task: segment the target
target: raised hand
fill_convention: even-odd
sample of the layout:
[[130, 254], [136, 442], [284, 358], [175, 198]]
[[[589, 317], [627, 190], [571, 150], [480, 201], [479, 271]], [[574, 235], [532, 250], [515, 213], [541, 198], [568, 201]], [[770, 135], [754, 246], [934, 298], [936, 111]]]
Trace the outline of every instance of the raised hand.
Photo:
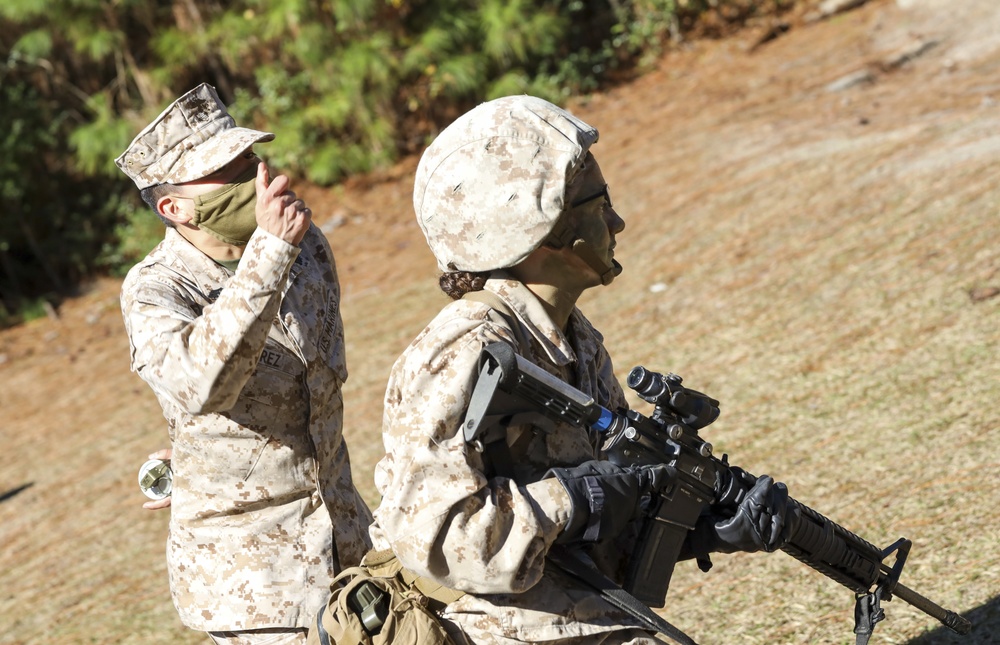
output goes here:
[[296, 197], [295, 193], [289, 190], [290, 181], [286, 175], [280, 175], [269, 181], [269, 170], [263, 161], [258, 165], [256, 181], [257, 202], [256, 213], [257, 226], [293, 245], [298, 245], [302, 240], [311, 223], [311, 211], [302, 200]]

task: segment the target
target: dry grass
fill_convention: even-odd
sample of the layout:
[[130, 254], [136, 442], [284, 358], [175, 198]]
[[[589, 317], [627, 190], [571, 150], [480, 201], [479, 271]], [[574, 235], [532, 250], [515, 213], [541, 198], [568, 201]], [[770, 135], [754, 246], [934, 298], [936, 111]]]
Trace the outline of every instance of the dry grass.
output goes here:
[[[1000, 184], [1000, 71], [993, 0], [963, 0], [959, 11], [927, 15], [884, 0], [818, 25], [797, 24], [786, 36], [747, 55], [751, 34], [678, 52], [640, 81], [576, 106], [576, 111], [603, 131], [596, 151], [628, 227], [617, 246], [627, 272], [610, 288], [587, 295], [582, 307], [605, 335], [621, 376], [634, 364], [681, 373], [688, 384], [723, 400], [723, 417], [705, 432], [738, 465], [785, 480], [794, 496], [882, 547], [904, 535], [915, 542], [902, 582], [978, 623], [973, 636], [960, 640], [936, 630], [934, 621], [900, 601], [889, 603], [872, 643], [995, 643], [1000, 633], [1000, 516], [994, 507], [1000, 495], [1000, 369], [1000, 280]], [[156, 401], [129, 369], [113, 280], [65, 306], [60, 321], [40, 321], [0, 334], [0, 409], [0, 494], [30, 485], [0, 502], [0, 643], [194, 643], [205, 638], [181, 627], [170, 604], [163, 561], [166, 514], [141, 511], [134, 470], [165, 438]], [[359, 488], [376, 504], [369, 471], [378, 459], [382, 387], [393, 359], [445, 300], [435, 288], [435, 269], [408, 211], [411, 159], [385, 176], [309, 196], [320, 221], [344, 220], [329, 231], [342, 274], [351, 376], [347, 389], [347, 433]], [[781, 554], [719, 557], [711, 574], [679, 566], [663, 615], [704, 643], [853, 643], [851, 593]], [[823, 87], [848, 72], [875, 64], [917, 36], [939, 38], [938, 46], [895, 72], [877, 71], [875, 84], [830, 94]]]

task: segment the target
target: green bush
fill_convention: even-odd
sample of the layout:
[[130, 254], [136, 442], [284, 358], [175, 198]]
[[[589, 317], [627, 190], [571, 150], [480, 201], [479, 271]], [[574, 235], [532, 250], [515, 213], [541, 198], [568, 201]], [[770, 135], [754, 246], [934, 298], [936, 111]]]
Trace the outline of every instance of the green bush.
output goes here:
[[53, 303], [72, 293], [79, 281], [92, 273], [96, 260], [118, 221], [121, 189], [116, 180], [79, 171], [74, 166], [75, 157], [67, 142], [71, 117], [53, 100], [45, 98], [29, 80], [7, 70], [0, 88], [0, 114], [4, 115], [5, 129], [0, 132], [0, 288], [0, 299], [6, 322], [17, 321], [21, 309], [43, 297]]
[[419, 151], [436, 131], [474, 103], [504, 95], [529, 92], [559, 103], [572, 95], [594, 91], [658, 58], [664, 44], [693, 28], [704, 11], [731, 22], [786, 8], [792, 0], [649, 0], [593, 2], [578, 0], [240, 0], [231, 3], [80, 0], [5, 0], [0, 6], [0, 106], [6, 132], [0, 134], [0, 300], [9, 321], [24, 301], [46, 294], [54, 299], [72, 292], [75, 283], [94, 272], [121, 272], [148, 250], [162, 231], [112, 161], [170, 100], [205, 80], [215, 85], [239, 122], [280, 134], [268, 148], [269, 160], [277, 169], [325, 186], [389, 163], [403, 154]]

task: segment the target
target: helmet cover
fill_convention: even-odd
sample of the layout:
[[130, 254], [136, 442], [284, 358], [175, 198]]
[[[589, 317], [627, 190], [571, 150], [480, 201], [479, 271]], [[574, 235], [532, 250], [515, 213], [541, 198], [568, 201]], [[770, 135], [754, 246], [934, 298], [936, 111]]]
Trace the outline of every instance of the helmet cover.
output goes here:
[[598, 135], [598, 130], [550, 102], [534, 97], [522, 95], [501, 98], [481, 104], [447, 126], [425, 151], [416, 170], [413, 200], [417, 220], [441, 271], [486, 271], [514, 266], [543, 244], [564, 210], [566, 189]]

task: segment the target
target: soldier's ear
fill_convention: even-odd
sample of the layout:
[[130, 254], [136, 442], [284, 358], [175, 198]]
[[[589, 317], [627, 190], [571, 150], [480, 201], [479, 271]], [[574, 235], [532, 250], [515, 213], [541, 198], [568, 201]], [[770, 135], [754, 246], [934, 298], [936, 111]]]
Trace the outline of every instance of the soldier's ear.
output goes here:
[[189, 211], [190, 209], [191, 200], [177, 195], [164, 195], [159, 198], [156, 203], [157, 210], [163, 217], [171, 222], [175, 225], [184, 225], [191, 222], [192, 216]]

